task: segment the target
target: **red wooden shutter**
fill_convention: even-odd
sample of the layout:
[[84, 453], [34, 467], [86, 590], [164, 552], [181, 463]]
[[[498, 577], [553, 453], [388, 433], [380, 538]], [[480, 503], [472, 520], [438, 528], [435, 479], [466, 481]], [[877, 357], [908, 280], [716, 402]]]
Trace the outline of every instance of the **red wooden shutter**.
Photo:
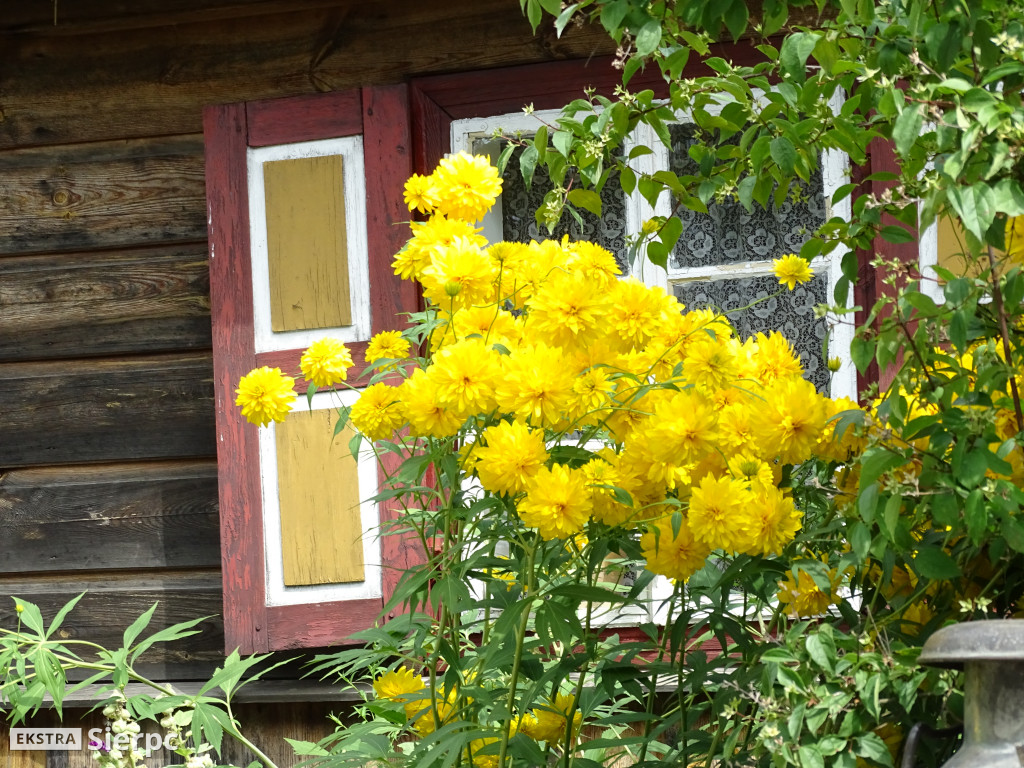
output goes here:
[[[274, 582], [277, 564], [267, 559], [276, 531], [265, 528], [265, 490], [261, 483], [260, 429], [246, 422], [233, 402], [239, 378], [258, 365], [278, 366], [288, 375], [297, 375], [304, 342], [291, 349], [258, 341], [257, 323], [267, 310], [254, 296], [250, 190], [254, 159], [263, 148], [298, 146], [304, 142], [353, 137], [344, 156], [346, 189], [351, 193], [348, 173], [361, 163], [365, 199], [343, 213], [348, 220], [358, 212], [365, 225], [365, 246], [348, 244], [350, 262], [352, 247], [365, 248], [363, 276], [354, 290], [366, 299], [367, 320], [357, 333], [358, 322], [345, 330], [358, 369], [370, 334], [403, 327], [402, 313], [418, 309], [416, 286], [396, 279], [389, 264], [407, 237], [408, 228], [395, 225], [410, 218], [403, 204], [403, 184], [412, 171], [407, 89], [404, 85], [251, 103], [209, 107], [204, 113], [219, 482], [226, 647], [247, 653], [338, 644], [355, 631], [371, 626], [379, 615], [401, 570], [417, 557], [414, 546], [395, 537], [372, 538], [380, 548], [381, 568], [371, 577], [379, 583], [364, 585], [372, 597], [324, 599], [331, 585], [291, 588]], [[378, 511], [381, 519], [396, 514], [394, 507], [381, 503]], [[302, 200], [296, 202], [296, 213], [305, 213]], [[349, 379], [358, 381], [359, 370], [352, 370]], [[305, 402], [300, 398], [295, 410], [305, 410]]]

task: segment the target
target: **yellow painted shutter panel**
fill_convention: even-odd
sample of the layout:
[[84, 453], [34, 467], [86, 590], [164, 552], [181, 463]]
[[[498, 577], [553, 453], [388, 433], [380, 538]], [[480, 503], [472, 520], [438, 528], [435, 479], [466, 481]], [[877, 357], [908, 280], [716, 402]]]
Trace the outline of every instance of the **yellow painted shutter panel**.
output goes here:
[[284, 581], [286, 586], [346, 583], [364, 581], [362, 530], [359, 507], [360, 497], [356, 464], [347, 447], [353, 433], [349, 425], [334, 439], [334, 426], [338, 417], [333, 409], [308, 411], [300, 407], [288, 414], [285, 422], [275, 425]]
[[272, 161], [263, 163], [271, 302], [271, 328], [276, 332], [348, 326], [352, 324], [349, 283], [342, 156], [328, 156]]

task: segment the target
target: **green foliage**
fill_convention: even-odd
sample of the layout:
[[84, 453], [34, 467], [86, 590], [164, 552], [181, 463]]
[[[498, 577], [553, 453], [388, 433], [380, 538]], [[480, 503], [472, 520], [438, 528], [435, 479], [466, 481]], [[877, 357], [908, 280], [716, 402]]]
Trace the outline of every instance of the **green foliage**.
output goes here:
[[[266, 665], [266, 655], [243, 659], [234, 651], [195, 696], [178, 694], [170, 685], [155, 682], [140, 674], [134, 665], [153, 645], [187, 638], [200, 632], [195, 628], [205, 617], [170, 626], [140, 639], [157, 608], [155, 604], [125, 629], [121, 648], [110, 650], [85, 640], [54, 640], [55, 633], [83, 595], [78, 595], [59, 610], [48, 628], [37, 605], [14, 597], [18, 625], [15, 629], [0, 628], [0, 705], [7, 709], [7, 719], [14, 725], [30, 725], [30, 719], [40, 708], [51, 704], [61, 717], [66, 696], [90, 686], [97, 686], [102, 698], [98, 704], [116, 736], [123, 733], [127, 746], [108, 751], [93, 749], [93, 757], [101, 768], [140, 768], [145, 755], [144, 744], [131, 744], [131, 735], [140, 733], [139, 721], [150, 721], [168, 733], [167, 745], [191, 765], [213, 766], [207, 753], [219, 753], [225, 734], [252, 750], [268, 768], [275, 765], [243, 735], [231, 712], [231, 699], [242, 685], [257, 679], [277, 665]], [[71, 671], [86, 673], [81, 681], [71, 685], [67, 680]], [[143, 691], [129, 694], [125, 691], [130, 683], [142, 684]]]
[[[845, 154], [855, 175], [883, 139], [893, 148], [896, 172], [860, 173], [860, 183], [840, 185], [831, 202], [851, 201], [852, 217], [829, 219], [804, 246], [802, 257], [846, 250], [830, 313], [837, 322], [848, 322], [862, 255], [917, 241], [917, 232], [944, 217], [955, 222], [961, 241], [960, 268], [926, 271], [877, 254], [871, 263], [879, 277], [877, 304], [869, 306], [849, 352], [859, 372], [879, 371], [886, 385], [863, 393], [868, 414], [856, 417], [865, 430], [861, 454], [837, 476], [836, 517], [806, 537], [849, 547], [842, 557], [853, 599], [839, 605], [850, 634], [786, 636], [784, 649], [767, 651], [773, 680], [750, 684], [745, 695], [775, 698], [780, 683], [786, 691], [786, 721], [746, 720], [767, 747], [778, 736], [773, 765], [852, 765], [855, 758], [887, 766], [892, 759], [876, 737], [854, 734], [845, 723], [904, 724], [912, 717], [935, 723], [947, 717], [948, 695], [918, 697], [910, 706], [903, 695], [916, 674], [914, 652], [933, 630], [952, 620], [1019, 615], [1024, 586], [1020, 577], [1024, 547], [1024, 417], [1022, 409], [1024, 263], [1024, 191], [1020, 160], [1024, 143], [1024, 6], [1019, 2], [932, 0], [818, 0], [817, 4], [768, 2], [749, 20], [730, 3], [705, 0], [676, 4], [638, 0], [590, 0], [573, 5], [576, 20], [602, 26], [618, 44], [624, 84], [612, 100], [592, 94], [571, 104], [555, 123], [564, 135], [557, 151], [570, 164], [583, 146], [603, 154], [607, 171], [620, 173], [627, 194], [635, 190], [652, 206], [660, 197], [672, 200], [672, 215], [646, 222], [630, 253], [663, 265], [674, 241], [686, 235], [676, 218], [682, 210], [704, 211], [710, 201], [738, 200], [747, 210], [777, 202], [815, 171], [828, 150]], [[692, 174], [646, 171], [637, 161], [650, 147], [621, 148], [637, 126], [645, 125], [667, 146], [667, 123], [682, 118], [698, 126]], [[876, 670], [867, 677], [902, 704], [890, 710], [841, 681], [836, 669], [845, 664]], [[712, 42], [748, 35], [761, 57], [737, 63], [710, 56]], [[842, 718], [827, 712], [828, 729], [806, 715], [827, 703], [827, 685], [850, 691]], [[630, 79], [642, 67], [656, 67], [664, 81], [659, 93], [630, 91]], [[534, 27], [544, 23], [544, 4], [522, 0]], [[685, 68], [700, 56], [711, 73], [688, 77]], [[711, 753], [725, 758], [735, 747], [716, 743]], [[545, 220], [556, 221], [557, 206], [549, 203]], [[560, 29], [567, 25], [569, 12], [560, 8]]]

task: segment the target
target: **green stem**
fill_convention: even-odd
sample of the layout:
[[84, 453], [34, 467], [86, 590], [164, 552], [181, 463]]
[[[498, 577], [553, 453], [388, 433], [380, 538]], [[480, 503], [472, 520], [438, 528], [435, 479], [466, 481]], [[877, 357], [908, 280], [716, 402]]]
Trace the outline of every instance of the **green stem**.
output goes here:
[[[507, 713], [508, 719], [503, 730], [498, 762], [501, 767], [507, 765], [507, 750], [510, 733], [511, 719], [514, 711], [518, 681], [528, 625], [530, 616], [530, 608], [526, 606], [523, 610], [516, 632], [516, 648], [509, 683], [509, 692], [507, 702]], [[533, 598], [534, 575], [533, 571], [536, 551], [536, 543], [526, 546], [526, 567], [524, 571], [527, 581], [524, 592], [523, 599], [532, 602]]]

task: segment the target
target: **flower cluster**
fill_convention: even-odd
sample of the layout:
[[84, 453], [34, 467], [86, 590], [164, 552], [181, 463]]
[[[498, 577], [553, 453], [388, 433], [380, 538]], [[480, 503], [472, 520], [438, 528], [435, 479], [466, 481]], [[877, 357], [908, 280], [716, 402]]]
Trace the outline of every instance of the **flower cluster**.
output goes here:
[[[522, 524], [546, 539], [568, 539], [598, 524], [638, 530], [650, 570], [681, 580], [700, 568], [711, 551], [767, 555], [781, 552], [801, 526], [801, 514], [780, 482], [783, 466], [800, 464], [814, 455], [845, 459], [853, 434], [834, 441], [830, 419], [856, 404], [824, 398], [802, 375], [802, 366], [790, 343], [777, 332], [741, 340], [727, 319], [708, 310], [686, 311], [673, 295], [621, 274], [612, 253], [591, 242], [486, 243], [472, 223], [482, 217], [500, 191], [500, 179], [485, 159], [461, 154], [443, 162], [431, 177], [414, 176], [405, 186], [408, 204], [431, 217], [412, 224], [412, 238], [393, 263], [396, 274], [421, 282], [434, 328], [428, 339], [430, 356], [401, 369], [400, 383], [379, 381], [366, 388], [349, 413], [353, 425], [370, 440], [388, 440], [400, 429], [415, 438], [460, 438], [470, 445], [460, 453], [465, 474], [476, 478], [485, 491], [509, 499]], [[237, 392], [244, 414], [257, 424], [282, 419], [294, 397], [291, 378], [263, 367], [243, 379]], [[344, 381], [352, 358], [341, 343], [327, 338], [311, 346], [302, 359], [302, 375], [319, 387]], [[399, 332], [385, 332], [370, 341], [367, 362], [404, 358], [410, 346]], [[811, 277], [806, 261], [790, 254], [776, 262], [780, 281], [793, 285]], [[549, 447], [583, 434], [587, 461], [555, 462]]]
[[[381, 333], [370, 340], [366, 357], [377, 373], [347, 414], [362, 436], [409, 456], [445, 456], [445, 467], [457, 462], [447, 495], [453, 497], [469, 486], [486, 502], [474, 507], [473, 525], [500, 529], [565, 552], [579, 552], [601, 538], [634, 541], [648, 571], [682, 583], [704, 567], [712, 553], [761, 557], [782, 554], [804, 522], [790, 487], [792, 467], [815, 457], [844, 462], [854, 445], [853, 429], [836, 436], [835, 416], [857, 405], [824, 397], [806, 379], [793, 346], [778, 332], [740, 339], [726, 317], [709, 310], [686, 311], [672, 294], [622, 274], [613, 254], [591, 242], [487, 243], [476, 226], [500, 192], [500, 177], [484, 159], [460, 155], [443, 162], [433, 175], [412, 177], [406, 187], [407, 204], [427, 217], [412, 223], [412, 237], [393, 262], [395, 274], [422, 284], [426, 310], [410, 331]], [[418, 673], [404, 667], [386, 673], [373, 684], [377, 698], [400, 704], [410, 728], [423, 738], [464, 715], [472, 699], [463, 686], [425, 685]], [[523, 704], [500, 735], [506, 746], [512, 731], [557, 749], [572, 741], [584, 718], [573, 695], [551, 689], [549, 699]], [[275, 418], [292, 385], [282, 373], [275, 389], [264, 370], [239, 386], [239, 403], [252, 420]], [[343, 346], [327, 340], [311, 347], [303, 358], [302, 375], [319, 387], [343, 381], [351, 359]], [[512, 557], [497, 576], [492, 563], [477, 573], [490, 574], [503, 593], [520, 594], [534, 588]], [[780, 281], [791, 287], [811, 277], [807, 261], [789, 255], [776, 268]], [[496, 759], [496, 737], [485, 736], [467, 748], [474, 763], [487, 766]], [[801, 613], [821, 606], [805, 594], [795, 607]], [[807, 592], [803, 573], [789, 589]], [[439, 523], [426, 537], [451, 529]]]

